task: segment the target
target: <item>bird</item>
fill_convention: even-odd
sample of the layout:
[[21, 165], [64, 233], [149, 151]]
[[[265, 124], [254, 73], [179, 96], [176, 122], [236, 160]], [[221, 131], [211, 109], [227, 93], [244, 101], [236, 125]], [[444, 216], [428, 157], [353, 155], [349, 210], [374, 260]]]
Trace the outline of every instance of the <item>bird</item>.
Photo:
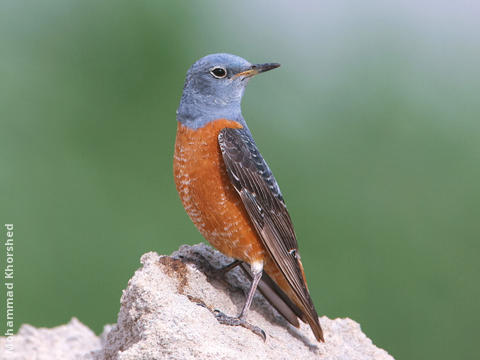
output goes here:
[[247, 316], [257, 288], [288, 322], [299, 328], [299, 319], [309, 325], [317, 341], [325, 342], [316, 309], [309, 292], [292, 221], [279, 186], [269, 167], [258, 149], [241, 111], [241, 101], [249, 80], [256, 75], [280, 67], [278, 63], [253, 64], [238, 56], [225, 53], [205, 55], [193, 64], [187, 72], [182, 95], [176, 115], [177, 125], [173, 165], [175, 185], [186, 212], [205, 239], [220, 252], [235, 260], [228, 269], [240, 264], [247, 270], [252, 281], [243, 307], [239, 316], [229, 316], [218, 310], [217, 319], [222, 324], [245, 327], [265, 338], [264, 331], [247, 322]]

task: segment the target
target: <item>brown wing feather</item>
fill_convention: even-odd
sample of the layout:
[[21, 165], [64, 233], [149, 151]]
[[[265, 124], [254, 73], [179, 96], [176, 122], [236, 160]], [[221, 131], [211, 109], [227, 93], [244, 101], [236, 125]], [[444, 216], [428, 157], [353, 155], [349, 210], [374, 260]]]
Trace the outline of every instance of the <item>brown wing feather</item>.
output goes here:
[[306, 285], [302, 266], [299, 258], [297, 241], [291, 220], [278, 185], [271, 171], [259, 152], [253, 139], [247, 129], [238, 129], [226, 128], [221, 130], [218, 138], [223, 157], [230, 180], [239, 194], [248, 213], [266, 249], [286, 279], [297, 299], [293, 299], [301, 308], [303, 312], [303, 320], [308, 322], [318, 340], [323, 340], [323, 336], [316, 311]]

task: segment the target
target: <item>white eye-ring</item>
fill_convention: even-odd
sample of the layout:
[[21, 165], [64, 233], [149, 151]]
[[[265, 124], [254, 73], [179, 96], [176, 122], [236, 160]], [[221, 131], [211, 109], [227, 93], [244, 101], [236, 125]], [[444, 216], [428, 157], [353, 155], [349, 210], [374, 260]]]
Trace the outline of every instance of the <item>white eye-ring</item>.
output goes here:
[[210, 69], [210, 74], [214, 77], [219, 79], [224, 78], [226, 77], [227, 73], [226, 69], [224, 67], [218, 66], [216, 66]]

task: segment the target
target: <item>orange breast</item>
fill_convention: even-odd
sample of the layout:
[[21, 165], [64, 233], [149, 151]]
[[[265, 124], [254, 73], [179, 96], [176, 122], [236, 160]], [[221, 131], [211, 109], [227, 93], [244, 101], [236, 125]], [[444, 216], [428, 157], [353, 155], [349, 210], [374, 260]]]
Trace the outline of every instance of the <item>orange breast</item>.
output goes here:
[[178, 122], [174, 160], [174, 172], [176, 187], [186, 211], [199, 231], [210, 244], [227, 256], [244, 261], [250, 264], [259, 262], [263, 263], [263, 268], [297, 305], [301, 307], [296, 296], [283, 275], [269, 255], [261, 242], [238, 194], [231, 184], [227, 174], [218, 142], [218, 135], [220, 130], [227, 127], [234, 128], [242, 128], [239, 123], [224, 119], [220, 119], [209, 123], [201, 129], [191, 129]]
[[178, 122], [174, 160], [174, 172], [176, 187], [186, 211], [200, 232], [213, 246], [226, 255], [250, 263], [263, 261], [265, 254], [265, 250], [251, 222], [239, 196], [231, 184], [227, 174], [218, 142], [219, 131], [224, 128], [239, 128], [243, 126], [236, 122], [224, 119], [220, 119], [209, 123], [200, 129], [191, 129]]

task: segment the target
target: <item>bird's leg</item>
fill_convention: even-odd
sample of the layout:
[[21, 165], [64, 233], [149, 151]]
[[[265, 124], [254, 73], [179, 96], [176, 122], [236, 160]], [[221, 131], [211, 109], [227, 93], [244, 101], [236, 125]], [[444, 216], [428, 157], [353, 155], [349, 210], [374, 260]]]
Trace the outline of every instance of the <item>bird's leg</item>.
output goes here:
[[262, 276], [262, 270], [261, 270], [254, 274], [253, 273], [253, 278], [251, 286], [248, 293], [246, 301], [240, 315], [239, 316], [240, 319], [245, 319], [249, 310], [259, 282]]
[[257, 269], [256, 273], [252, 265], [251, 269], [253, 273], [253, 278], [252, 283], [249, 290], [246, 301], [239, 316], [235, 317], [228, 316], [218, 310], [215, 310], [215, 316], [217, 320], [222, 324], [233, 326], [241, 326], [250, 330], [254, 333], [260, 336], [265, 342], [266, 338], [266, 333], [260, 328], [247, 322], [246, 319], [249, 310], [259, 282], [262, 276], [262, 268]]
[[209, 276], [217, 280], [226, 282], [225, 281], [225, 277], [226, 273], [230, 271], [242, 263], [240, 260], [235, 260], [230, 264], [225, 266], [218, 269], [212, 269]]
[[232, 263], [221, 268], [216, 270], [216, 273], [221, 274], [225, 274], [233, 269], [237, 266], [241, 264], [241, 262], [240, 260], [236, 260], [232, 262]]

